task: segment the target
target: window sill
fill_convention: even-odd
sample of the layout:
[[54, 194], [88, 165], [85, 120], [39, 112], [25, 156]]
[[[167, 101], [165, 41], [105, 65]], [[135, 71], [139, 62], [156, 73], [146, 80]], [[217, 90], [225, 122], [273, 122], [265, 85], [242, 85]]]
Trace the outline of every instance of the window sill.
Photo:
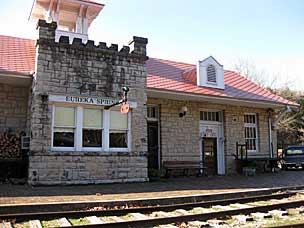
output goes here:
[[216, 82], [211, 82], [207, 81], [206, 84], [215, 85], [219, 84]]
[[111, 148], [107, 150], [99, 149], [95, 148], [91, 148], [89, 149], [83, 148], [82, 150], [78, 150], [78, 151], [73, 148], [53, 148], [49, 151], [52, 153], [54, 152], [63, 153], [104, 153], [104, 154], [113, 152], [118, 153], [122, 153], [127, 152], [127, 153], [131, 152], [129, 148]]

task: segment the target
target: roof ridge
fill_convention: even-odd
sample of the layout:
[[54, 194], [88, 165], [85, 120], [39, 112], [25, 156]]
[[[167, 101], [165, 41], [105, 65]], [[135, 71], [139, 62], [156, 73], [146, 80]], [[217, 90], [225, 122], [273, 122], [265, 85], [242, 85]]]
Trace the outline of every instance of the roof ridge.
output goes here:
[[182, 62], [174, 60], [164, 59], [160, 58], [150, 57], [148, 58], [151, 59], [165, 61], [173, 63], [184, 64], [189, 65], [194, 67], [197, 65], [194, 64]]

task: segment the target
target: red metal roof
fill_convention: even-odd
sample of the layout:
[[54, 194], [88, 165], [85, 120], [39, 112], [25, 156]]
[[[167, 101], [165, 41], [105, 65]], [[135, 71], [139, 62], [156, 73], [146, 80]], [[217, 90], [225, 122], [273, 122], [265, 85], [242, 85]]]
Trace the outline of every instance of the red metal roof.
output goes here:
[[279, 103], [289, 105], [299, 105], [272, 93], [246, 78], [235, 72], [226, 70], [224, 71], [225, 89], [219, 89], [197, 86], [196, 81], [196, 65], [172, 61], [153, 58], [150, 58], [146, 64], [148, 76], [147, 81], [147, 87], [150, 88], [174, 91], [188, 93], [192, 93], [201, 95], [217, 96], [238, 99], [248, 99], [253, 100]]
[[[147, 62], [147, 87], [152, 88], [180, 92], [191, 93], [201, 95], [205, 95], [216, 96], [239, 99], [248, 99], [252, 100], [272, 102], [291, 105], [299, 105], [272, 93], [246, 78], [233, 71], [224, 70], [225, 89], [217, 89], [199, 86], [196, 85], [196, 65], [172, 61], [153, 58], [150, 58]], [[4, 71], [28, 74], [35, 69], [35, 41], [33, 40], [0, 35], [0, 70]]]
[[18, 38], [7, 36], [0, 35], [0, 70], [29, 74], [30, 72], [34, 70], [35, 66], [35, 41], [27, 39]]

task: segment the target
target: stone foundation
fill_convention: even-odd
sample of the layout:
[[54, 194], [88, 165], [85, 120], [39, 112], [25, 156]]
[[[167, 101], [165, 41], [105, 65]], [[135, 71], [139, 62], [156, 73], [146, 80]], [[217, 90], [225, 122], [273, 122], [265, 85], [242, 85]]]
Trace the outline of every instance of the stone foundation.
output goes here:
[[93, 153], [85, 155], [81, 154], [81, 153], [70, 155], [63, 153], [58, 153], [55, 155], [49, 155], [31, 156], [31, 160], [29, 170], [31, 179], [29, 181], [33, 184], [43, 185], [66, 184], [97, 184], [104, 183], [127, 182], [138, 182], [147, 181], [147, 161], [145, 156], [131, 156], [127, 154], [111, 154], [105, 155]]

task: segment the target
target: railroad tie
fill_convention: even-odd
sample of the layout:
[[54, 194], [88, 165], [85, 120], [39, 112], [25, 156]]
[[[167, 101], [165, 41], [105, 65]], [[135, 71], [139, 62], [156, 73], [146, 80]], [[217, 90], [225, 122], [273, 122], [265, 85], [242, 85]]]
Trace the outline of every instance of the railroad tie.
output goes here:
[[157, 226], [160, 228], [178, 228], [178, 227], [171, 224], [166, 224], [168, 225], [163, 225]]
[[291, 208], [287, 209], [288, 216], [289, 215], [296, 215], [300, 214], [301, 210], [300, 208]]
[[162, 211], [156, 211], [152, 213], [151, 216], [154, 217], [161, 217], [163, 218], [170, 217], [174, 216], [166, 212]]
[[226, 224], [225, 223], [225, 221], [216, 219], [209, 219], [211, 220], [207, 220], [207, 224], [208, 223], [212, 226], [217, 226], [215, 227], [222, 225]]
[[239, 209], [251, 208], [254, 207], [246, 204], [237, 203], [233, 203], [235, 204], [231, 204], [230, 206], [235, 207]]
[[90, 217], [86, 217], [88, 221], [92, 224], [102, 224], [106, 223], [106, 222], [95, 216], [88, 216]]
[[211, 227], [209, 223], [200, 221], [190, 221], [192, 222], [188, 222], [188, 224], [189, 226], [195, 228], [193, 227], [197, 228], [196, 227], [198, 228], [205, 227]]
[[173, 212], [177, 213], [179, 215], [189, 215], [192, 214], [187, 211], [183, 209], [178, 209]]
[[214, 207], [213, 205], [211, 209], [220, 210], [226, 211], [227, 210], [232, 210], [236, 208], [234, 208], [229, 206], [215, 205]]
[[29, 224], [30, 228], [42, 228], [41, 222], [38, 220], [31, 220], [30, 222], [29, 220]]
[[213, 212], [213, 210], [205, 208], [200, 207], [196, 207], [192, 209], [193, 213], [199, 213], [197, 214], [204, 213], [208, 213]]
[[151, 219], [151, 218], [143, 214], [139, 213], [130, 213], [131, 216], [134, 217], [135, 220], [144, 220]]
[[111, 221], [112, 220], [115, 222], [125, 222], [125, 220], [117, 216], [110, 216], [108, 217]]
[[272, 211], [267, 212], [274, 217], [279, 218], [287, 218], [285, 217], [289, 214], [288, 213], [287, 211], [275, 210], [270, 210]]
[[12, 228], [12, 226], [10, 222], [4, 222], [0, 223], [0, 228]]
[[289, 202], [289, 200], [283, 199], [271, 199], [268, 201], [272, 204], [282, 203], [285, 202]]
[[71, 223], [67, 220], [69, 219], [64, 218], [60, 218], [58, 221], [60, 227], [68, 226], [72, 226]]
[[253, 218], [249, 216], [245, 215], [235, 215], [230, 217], [232, 218], [232, 219], [237, 221], [239, 224], [243, 224], [249, 221], [253, 221]]
[[260, 220], [266, 218], [271, 218], [272, 216], [272, 215], [268, 213], [254, 212], [256, 213], [251, 213], [250, 216], [257, 220]]

